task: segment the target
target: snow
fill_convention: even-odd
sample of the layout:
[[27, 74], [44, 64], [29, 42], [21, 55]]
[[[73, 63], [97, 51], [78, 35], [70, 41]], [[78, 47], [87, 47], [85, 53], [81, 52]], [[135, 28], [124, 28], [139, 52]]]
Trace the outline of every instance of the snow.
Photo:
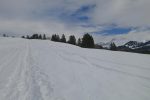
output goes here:
[[93, 49], [86, 49], [67, 44], [41, 40], [29, 40], [13, 38], [0, 38], [0, 100], [150, 100], [150, 60], [150, 55], [131, 53], [112, 51]]

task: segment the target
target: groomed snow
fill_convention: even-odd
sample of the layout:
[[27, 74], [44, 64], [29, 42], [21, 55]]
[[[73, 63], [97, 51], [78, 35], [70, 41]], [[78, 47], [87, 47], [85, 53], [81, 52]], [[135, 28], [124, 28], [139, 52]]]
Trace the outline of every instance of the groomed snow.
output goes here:
[[101, 50], [95, 49], [85, 49], [67, 44], [53, 42], [46, 40], [30, 40], [10, 38], [0, 38], [0, 100], [150, 100], [150, 55], [131, 53], [112, 51]]

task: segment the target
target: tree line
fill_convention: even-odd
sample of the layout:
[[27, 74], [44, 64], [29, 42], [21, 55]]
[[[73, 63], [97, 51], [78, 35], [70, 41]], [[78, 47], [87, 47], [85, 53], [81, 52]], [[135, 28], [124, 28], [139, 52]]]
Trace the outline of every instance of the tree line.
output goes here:
[[[85, 48], [95, 48], [95, 45], [94, 40], [92, 36], [93, 35], [91, 35], [87, 33], [83, 35], [83, 38], [81, 38], [75, 39], [77, 38], [73, 35], [70, 35], [68, 40], [67, 42], [66, 37], [63, 33], [61, 37], [57, 34], [53, 34], [51, 37], [51, 41], [59, 42], [66, 43], [79, 46]], [[22, 36], [22, 38], [31, 39], [39, 39], [44, 40], [48, 39], [45, 34], [41, 35], [42, 34], [33, 34], [32, 36], [26, 35], [28, 36]]]
[[94, 48], [95, 46], [93, 37], [91, 35], [87, 33], [88, 34], [84, 34], [83, 37], [84, 38], [80, 38], [76, 39], [77, 38], [73, 35], [70, 35], [68, 40], [67, 42], [66, 38], [64, 34], [60, 37], [59, 35], [55, 34], [52, 35], [51, 40], [52, 41], [58, 42], [69, 43], [70, 44], [79, 46], [85, 48]]
[[[65, 35], [63, 33], [61, 37], [57, 34], [53, 34], [50, 39], [51, 41], [58, 42], [66, 43], [78, 46], [85, 48], [90, 48], [105, 49], [100, 45], [98, 45], [94, 43], [94, 39], [93, 39], [92, 35], [91, 35], [87, 33], [85, 34], [84, 34], [82, 38], [75, 39], [77, 38], [73, 35], [70, 35], [68, 41], [67, 40]], [[44, 40], [48, 39], [45, 34], [41, 35], [42, 34], [33, 34], [32, 36], [26, 35], [28, 36], [22, 36], [22, 38], [31, 39], [37, 39]], [[116, 47], [115, 43], [111, 43], [110, 46], [110, 50], [117, 50], [117, 45]]]
[[33, 34], [32, 36], [26, 35], [28, 36], [22, 36], [22, 38], [31, 39], [37, 39], [46, 40], [47, 39], [45, 34], [41, 35], [42, 34]]

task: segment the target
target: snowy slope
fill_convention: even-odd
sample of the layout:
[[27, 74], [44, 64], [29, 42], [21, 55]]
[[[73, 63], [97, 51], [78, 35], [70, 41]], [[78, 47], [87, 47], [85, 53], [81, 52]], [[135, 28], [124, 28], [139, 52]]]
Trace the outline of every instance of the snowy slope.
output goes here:
[[150, 55], [146, 55], [140, 54], [110, 51], [89, 49], [85, 49], [78, 47], [66, 44], [53, 42], [49, 41], [31, 40], [17, 39], [9, 39], [5, 38], [0, 40], [0, 100], [150, 100], [150, 65], [149, 58], [150, 60]]

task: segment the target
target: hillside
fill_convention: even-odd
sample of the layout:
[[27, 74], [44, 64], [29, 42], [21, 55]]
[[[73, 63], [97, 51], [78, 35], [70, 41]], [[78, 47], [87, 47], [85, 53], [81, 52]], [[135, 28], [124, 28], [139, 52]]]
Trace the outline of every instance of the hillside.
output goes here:
[[102, 50], [90, 49], [86, 49], [67, 44], [48, 41], [49, 40], [31, 40], [12, 38], [0, 38], [0, 100], [149, 100], [150, 98], [150, 55], [123, 52]]

